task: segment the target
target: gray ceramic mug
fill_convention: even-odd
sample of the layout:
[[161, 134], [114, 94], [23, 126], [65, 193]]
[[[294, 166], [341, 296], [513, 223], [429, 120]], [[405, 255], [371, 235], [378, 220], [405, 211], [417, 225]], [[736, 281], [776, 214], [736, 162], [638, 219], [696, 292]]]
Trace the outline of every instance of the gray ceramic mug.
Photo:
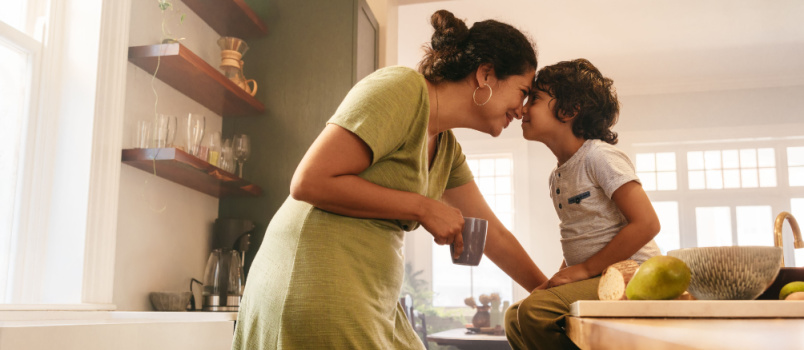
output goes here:
[[454, 243], [450, 245], [450, 252], [453, 257], [452, 260], [454, 264], [463, 265], [476, 266], [479, 264], [484, 252], [488, 223], [486, 219], [464, 217], [465, 222], [463, 227], [462, 234], [464, 247], [463, 251], [458, 258], [454, 258]]

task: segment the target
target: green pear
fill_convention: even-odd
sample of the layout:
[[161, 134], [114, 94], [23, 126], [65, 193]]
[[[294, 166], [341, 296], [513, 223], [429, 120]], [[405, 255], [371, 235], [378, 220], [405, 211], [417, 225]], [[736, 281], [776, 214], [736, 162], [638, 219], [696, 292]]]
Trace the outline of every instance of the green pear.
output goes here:
[[649, 259], [642, 264], [631, 279], [626, 288], [626, 295], [629, 300], [668, 300], [677, 298], [687, 290], [691, 279], [691, 273], [689, 267], [681, 260], [675, 257], [663, 256], [656, 256]]
[[804, 281], [796, 281], [786, 284], [780, 291], [779, 300], [783, 300], [787, 299], [789, 295], [798, 292], [804, 292]]

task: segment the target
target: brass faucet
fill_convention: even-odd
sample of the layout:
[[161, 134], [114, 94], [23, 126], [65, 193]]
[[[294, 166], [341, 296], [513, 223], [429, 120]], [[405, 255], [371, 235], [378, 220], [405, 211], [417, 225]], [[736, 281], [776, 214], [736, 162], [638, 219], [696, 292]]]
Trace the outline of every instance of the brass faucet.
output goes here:
[[[775, 218], [774, 231], [774, 245], [778, 247], [783, 248], [782, 228], [785, 218], [789, 223], [794, 235], [794, 248], [804, 248], [804, 244], [798, 224], [795, 218], [788, 212], [782, 212]], [[782, 257], [782, 267], [785, 267], [784, 261], [784, 257]]]

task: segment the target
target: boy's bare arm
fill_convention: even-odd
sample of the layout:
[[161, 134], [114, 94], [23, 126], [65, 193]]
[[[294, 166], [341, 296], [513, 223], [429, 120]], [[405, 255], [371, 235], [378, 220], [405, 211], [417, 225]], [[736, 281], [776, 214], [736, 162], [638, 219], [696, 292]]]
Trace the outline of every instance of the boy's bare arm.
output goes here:
[[612, 198], [629, 223], [600, 251], [588, 259], [584, 264], [591, 277], [600, 274], [608, 266], [619, 261], [626, 260], [654, 238], [660, 232], [660, 223], [649, 199], [639, 183], [632, 181], [623, 185], [613, 193]]
[[485, 201], [475, 182], [472, 181], [464, 185], [446, 190], [443, 196], [444, 201], [449, 205], [459, 209], [463, 216], [486, 219], [488, 223], [488, 229], [484, 254], [513, 279], [524, 288], [530, 292], [548, 279], [536, 265], [512, 233], [505, 228]]

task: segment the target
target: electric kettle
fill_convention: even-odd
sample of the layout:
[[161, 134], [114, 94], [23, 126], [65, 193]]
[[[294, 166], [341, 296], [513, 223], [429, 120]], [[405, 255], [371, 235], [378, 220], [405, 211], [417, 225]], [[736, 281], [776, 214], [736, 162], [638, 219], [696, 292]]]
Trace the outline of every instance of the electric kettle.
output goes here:
[[209, 257], [205, 271], [205, 276], [203, 284], [203, 310], [208, 311], [214, 311], [237, 312], [239, 308], [240, 299], [242, 295], [244, 283], [243, 278], [244, 276], [239, 252], [229, 248], [219, 248], [213, 250]]

